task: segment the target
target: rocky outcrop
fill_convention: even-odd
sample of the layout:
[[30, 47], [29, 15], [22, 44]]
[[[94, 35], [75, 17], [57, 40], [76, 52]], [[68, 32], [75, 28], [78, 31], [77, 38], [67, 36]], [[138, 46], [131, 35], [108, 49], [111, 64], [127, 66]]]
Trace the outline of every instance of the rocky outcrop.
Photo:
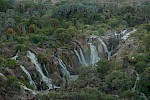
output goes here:
[[139, 41], [134, 38], [129, 38], [129, 39], [124, 42], [126, 43], [123, 43], [117, 46], [116, 51], [116, 52], [117, 53], [113, 54], [112, 59], [112, 61], [117, 62], [122, 62], [124, 57], [127, 55], [134, 54], [136, 51], [138, 47]]
[[10, 78], [8, 79], [4, 76], [0, 75], [0, 100], [34, 100], [35, 95], [30, 91], [23, 89], [25, 88], [20, 87], [19, 83], [17, 82], [19, 81], [16, 81]]

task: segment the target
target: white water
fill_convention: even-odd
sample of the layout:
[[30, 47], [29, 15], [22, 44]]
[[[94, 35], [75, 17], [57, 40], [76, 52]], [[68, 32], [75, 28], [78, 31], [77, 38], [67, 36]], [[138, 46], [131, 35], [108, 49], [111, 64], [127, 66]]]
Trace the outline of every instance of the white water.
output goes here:
[[145, 100], [148, 100], [147, 96], [143, 93], [141, 91], [140, 96], [141, 98]]
[[81, 58], [77, 50], [74, 49], [74, 51], [77, 57], [78, 57], [79, 63], [83, 65], [83, 61], [82, 63]]
[[136, 70], [135, 72], [137, 77], [135, 83], [134, 84], [134, 88], [133, 86], [132, 90], [135, 91], [137, 85], [137, 81], [138, 82], [140, 78], [138, 73], [137, 72]]
[[86, 61], [83, 53], [81, 48], [79, 48], [79, 50], [81, 57], [82, 63], [84, 66], [88, 66], [87, 62]]
[[91, 65], [93, 65], [99, 61], [101, 59], [98, 57], [98, 53], [95, 46], [91, 43], [89, 43], [91, 52], [90, 58], [92, 59], [90, 59]]
[[49, 78], [45, 76], [43, 72], [40, 64], [38, 63], [36, 55], [30, 51], [27, 52], [27, 57], [30, 58], [31, 62], [36, 66], [37, 73], [38, 71], [41, 77], [41, 80], [50, 88], [48, 89], [53, 89], [53, 86], [51, 81], [53, 80], [51, 79], [49, 79]]
[[68, 79], [70, 79], [70, 74], [66, 67], [66, 66], [61, 59], [58, 58], [58, 61], [61, 68], [61, 71], [63, 75], [64, 76]]
[[[132, 91], [135, 91], [137, 86], [137, 83], [140, 79], [140, 77], [138, 73], [137, 72], [136, 70], [135, 72], [137, 77], [135, 83], [134, 84], [134, 88], [133, 86]], [[141, 98], [145, 100], [148, 100], [147, 96], [145, 94], [141, 92], [140, 95]]]
[[49, 75], [45, 65], [43, 65], [45, 71], [47, 76]]
[[16, 61], [18, 61], [19, 53], [19, 51], [18, 51], [15, 56], [10, 59], [12, 59]]
[[108, 51], [108, 49], [106, 45], [103, 40], [99, 37], [98, 38], [98, 39], [102, 45], [104, 49], [104, 52], [107, 53], [108, 60], [110, 60], [111, 56], [111, 51]]
[[[130, 35], [131, 34], [135, 32], [136, 31], [135, 27], [132, 31], [125, 33], [126, 31], [123, 33], [123, 37], [121, 37], [122, 40], [126, 40]], [[124, 36], [124, 34], [125, 34], [125, 35]]]
[[20, 67], [24, 72], [25, 73], [27, 74], [30, 84], [34, 86], [34, 90], [37, 90], [37, 87], [35, 83], [32, 79], [30, 73], [26, 70], [24, 66], [20, 65]]
[[0, 77], [1, 76], [5, 78], [7, 77], [2, 73], [0, 73]]
[[108, 53], [108, 49], [106, 45], [103, 40], [99, 37], [98, 39], [102, 45], [104, 49], [105, 53]]

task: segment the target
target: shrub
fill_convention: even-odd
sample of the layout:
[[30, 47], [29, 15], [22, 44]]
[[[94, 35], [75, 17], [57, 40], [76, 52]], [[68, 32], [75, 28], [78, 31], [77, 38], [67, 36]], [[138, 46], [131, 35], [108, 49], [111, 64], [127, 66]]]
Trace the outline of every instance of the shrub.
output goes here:
[[150, 34], [147, 34], [143, 37], [142, 42], [144, 45], [146, 50], [149, 51], [150, 51], [150, 43], [149, 45], [150, 41]]
[[5, 30], [6, 29], [15, 27], [16, 22], [15, 21], [13, 18], [9, 18], [5, 21], [4, 26]]
[[137, 95], [137, 93], [132, 91], [133, 90], [128, 90], [121, 92], [119, 95], [120, 97], [125, 99], [126, 98], [131, 98], [136, 95]]
[[60, 28], [59, 28], [55, 30], [53, 34], [53, 37], [56, 38], [54, 39], [59, 41], [62, 42], [70, 42], [71, 38], [71, 34], [67, 33], [66, 29]]
[[97, 64], [97, 68], [96, 66], [98, 73], [99, 73], [101, 78], [105, 76], [108, 72], [108, 71], [114, 67], [114, 65], [106, 59], [101, 59]]
[[105, 81], [107, 85], [107, 89], [112, 92], [115, 92], [119, 93], [126, 90], [130, 89], [132, 85], [132, 81], [130, 77], [130, 76], [125, 73], [120, 71], [114, 70], [113, 72], [105, 76]]
[[35, 25], [33, 24], [32, 23], [29, 27], [29, 33], [35, 33]]
[[141, 75], [141, 79], [139, 83], [139, 90], [145, 94], [149, 97], [150, 97], [150, 88], [149, 90], [150, 84], [149, 85], [150, 81], [150, 67], [148, 67], [148, 69], [147, 67]]
[[8, 28], [7, 33], [8, 34], [14, 35], [15, 33], [13, 29], [12, 28]]
[[42, 43], [47, 40], [46, 39], [44, 36], [36, 35], [31, 35], [29, 38], [29, 40], [33, 43], [37, 44]]
[[146, 62], [142, 61], [138, 62], [135, 64], [135, 69], [136, 69], [138, 73], [140, 73], [144, 71], [144, 68], [148, 67], [147, 66]]
[[6, 59], [5, 62], [5, 67], [13, 68], [18, 67], [20, 66], [15, 62], [17, 61], [10, 59]]

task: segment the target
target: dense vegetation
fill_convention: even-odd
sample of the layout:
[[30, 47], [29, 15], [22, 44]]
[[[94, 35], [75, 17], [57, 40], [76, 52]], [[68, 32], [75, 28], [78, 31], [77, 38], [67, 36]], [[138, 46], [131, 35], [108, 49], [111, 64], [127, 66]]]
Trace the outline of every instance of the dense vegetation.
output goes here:
[[[69, 82], [67, 88], [62, 88], [59, 90], [53, 91], [55, 90], [50, 91], [48, 95], [35, 95], [40, 100], [48, 100], [51, 98], [55, 99], [70, 100], [116, 100], [116, 97], [120, 96], [120, 99], [140, 99], [140, 93], [143, 92], [150, 99], [150, 36], [150, 3], [148, 0], [141, 2], [126, 3], [126, 2], [123, 3], [119, 2], [125, 0], [106, 0], [107, 2], [100, 3], [95, 1], [91, 2], [76, 0], [65, 1], [59, 2], [54, 5], [50, 0], [46, 0], [45, 2], [37, 3], [30, 1], [3, 0], [2, 0], [0, 0], [0, 44], [2, 44], [0, 48], [3, 48], [3, 45], [13, 45], [14, 47], [12, 51], [15, 52], [19, 50], [24, 53], [33, 47], [43, 48], [44, 49], [48, 48], [55, 51], [58, 47], [67, 48], [70, 50], [73, 48], [71, 41], [75, 38], [81, 37], [85, 37], [93, 33], [97, 35], [103, 35], [109, 30], [116, 29], [114, 30], [120, 31], [126, 28], [136, 27], [139, 30], [131, 36], [139, 41], [138, 49], [131, 55], [127, 55], [130, 61], [130, 66], [139, 73], [140, 77], [141, 77], [137, 84], [136, 91], [132, 91], [132, 88], [136, 79], [136, 75], [131, 75], [127, 73], [125, 68], [122, 67], [122, 62], [116, 63], [103, 59], [100, 60], [95, 67], [91, 66], [86, 67], [82, 66], [79, 70], [79, 78], [74, 82]], [[4, 89], [12, 90], [6, 86], [8, 85], [14, 87], [19, 90], [20, 90], [19, 84], [16, 82], [21, 82], [33, 90], [33, 87], [29, 84], [27, 76], [19, 69], [18, 64], [13, 60], [2, 54], [2, 50], [0, 53], [0, 72], [2, 72], [5, 68], [9, 68], [17, 71], [20, 75], [11, 77], [9, 74], [7, 77], [9, 79], [5, 82]], [[41, 85], [37, 77], [36, 79], [40, 85]], [[2, 84], [0, 89], [2, 90]], [[134, 57], [134, 60], [131, 58]], [[47, 53], [45, 56], [49, 54]]]

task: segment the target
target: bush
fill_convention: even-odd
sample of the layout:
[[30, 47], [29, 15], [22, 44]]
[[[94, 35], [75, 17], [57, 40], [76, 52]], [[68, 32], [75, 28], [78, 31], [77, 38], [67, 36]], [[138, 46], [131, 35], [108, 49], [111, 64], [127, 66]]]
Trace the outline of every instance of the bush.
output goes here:
[[35, 33], [35, 25], [33, 24], [32, 23], [29, 27], [29, 33]]
[[147, 67], [141, 75], [141, 79], [139, 83], [139, 90], [145, 94], [146, 96], [150, 97], [150, 88], [149, 90], [150, 84], [149, 85], [150, 81], [150, 67], [148, 67], [148, 69]]
[[111, 18], [108, 20], [108, 24], [113, 28], [117, 27], [119, 23], [119, 20], [115, 18]]
[[60, 28], [59, 28], [55, 30], [53, 34], [54, 39], [55, 37], [56, 42], [57, 40], [61, 42], [70, 42], [71, 40], [71, 34], [67, 33], [66, 29]]
[[14, 35], [15, 33], [13, 29], [12, 28], [8, 28], [7, 33], [7, 34]]
[[12, 94], [16, 94], [20, 93], [21, 89], [19, 83], [18, 84], [19, 81], [16, 77], [12, 76], [7, 76], [7, 81], [4, 81], [6, 82], [2, 84], [5, 85], [3, 87], [8, 93]]
[[108, 72], [108, 71], [114, 67], [114, 65], [106, 59], [101, 59], [97, 64], [97, 68], [96, 66], [98, 73], [99, 73], [101, 78], [105, 76]]
[[121, 92], [119, 95], [122, 99], [125, 98], [123, 99], [127, 98], [131, 98], [136, 95], [137, 95], [137, 93], [132, 91], [133, 90], [128, 90]]
[[13, 68], [18, 67], [20, 66], [15, 62], [17, 61], [10, 59], [6, 59], [5, 62], [5, 67]]
[[111, 92], [114, 92], [119, 93], [126, 90], [130, 89], [132, 86], [132, 81], [130, 76], [123, 72], [116, 70], [113, 71], [113, 72], [105, 76], [105, 81], [107, 85], [107, 89]]
[[42, 42], [46, 41], [46, 38], [44, 36], [36, 35], [31, 35], [29, 38], [29, 39], [32, 43], [39, 44], [44, 43]]
[[146, 50], [149, 51], [150, 51], [150, 43], [149, 45], [150, 41], [150, 34], [147, 34], [143, 37], [142, 42], [144, 45]]
[[144, 70], [147, 66], [146, 62], [142, 61], [139, 61], [141, 62], [137, 62], [135, 65], [135, 68], [138, 73], [140, 73], [144, 71]]

